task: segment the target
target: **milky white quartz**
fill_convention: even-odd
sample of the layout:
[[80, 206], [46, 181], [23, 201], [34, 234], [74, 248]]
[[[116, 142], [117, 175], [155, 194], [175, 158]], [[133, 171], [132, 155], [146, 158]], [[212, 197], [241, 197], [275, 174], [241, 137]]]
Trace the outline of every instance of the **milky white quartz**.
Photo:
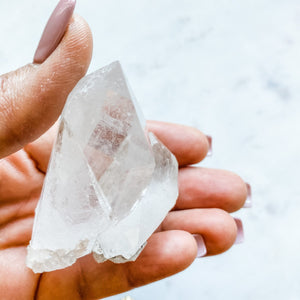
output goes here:
[[27, 266], [37, 273], [69, 267], [80, 257], [92, 253], [98, 262], [109, 260], [118, 263], [135, 260], [142, 250], [148, 239], [174, 205], [178, 195], [178, 167], [176, 159], [171, 153], [152, 133], [147, 131], [145, 121], [125, 78], [119, 62], [115, 62], [83, 78], [77, 85], [69, 96], [61, 117], [58, 135], [53, 150], [42, 193], [36, 211], [31, 242], [28, 247]]

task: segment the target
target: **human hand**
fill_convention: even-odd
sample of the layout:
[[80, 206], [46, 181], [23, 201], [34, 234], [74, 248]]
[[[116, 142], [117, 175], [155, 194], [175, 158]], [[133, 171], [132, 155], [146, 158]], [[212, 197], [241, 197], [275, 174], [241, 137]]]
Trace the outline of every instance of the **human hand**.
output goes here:
[[114, 264], [109, 261], [98, 265], [91, 255], [81, 258], [72, 266], [63, 270], [41, 274], [35, 274], [25, 266], [26, 248], [31, 237], [34, 212], [42, 187], [56, 130], [55, 126], [40, 137], [57, 119], [62, 109], [68, 94], [86, 71], [90, 61], [92, 49], [92, 40], [89, 28], [80, 17], [74, 16], [59, 46], [43, 64], [30, 64], [17, 71], [0, 77], [0, 154], [3, 158], [0, 162], [0, 292], [2, 299], [67, 299], [96, 299], [119, 293], [166, 277], [181, 271], [191, 264], [197, 255], [198, 249], [196, 240], [192, 234], [201, 235], [204, 245], [198, 237], [198, 244], [203, 255], [214, 255], [229, 249], [236, 240], [237, 230], [236, 222], [228, 213], [236, 210], [243, 206], [247, 196], [246, 184], [237, 176], [227, 171], [213, 170], [189, 166], [200, 161], [206, 156], [209, 146], [206, 136], [197, 130], [189, 127], [152, 121], [147, 125], [175, 155], [180, 165], [179, 176], [179, 196], [176, 205], [150, 239], [143, 252], [136, 261], [123, 264]]

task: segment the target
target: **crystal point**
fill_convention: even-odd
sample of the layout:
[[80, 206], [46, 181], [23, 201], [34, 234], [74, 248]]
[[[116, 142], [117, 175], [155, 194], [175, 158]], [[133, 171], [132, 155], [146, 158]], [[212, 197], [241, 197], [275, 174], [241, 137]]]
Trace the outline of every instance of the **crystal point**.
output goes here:
[[97, 262], [102, 262], [108, 259], [116, 263], [120, 263], [136, 259], [143, 249], [148, 239], [174, 205], [178, 195], [177, 177], [178, 167], [176, 159], [166, 147], [151, 133], [147, 131], [146, 123], [131, 91], [119, 63], [115, 62], [83, 78], [70, 94], [62, 114], [57, 137], [52, 153], [40, 200], [37, 206], [31, 242], [28, 247], [27, 266], [37, 273], [64, 268], [76, 262], [79, 257], [92, 253]]

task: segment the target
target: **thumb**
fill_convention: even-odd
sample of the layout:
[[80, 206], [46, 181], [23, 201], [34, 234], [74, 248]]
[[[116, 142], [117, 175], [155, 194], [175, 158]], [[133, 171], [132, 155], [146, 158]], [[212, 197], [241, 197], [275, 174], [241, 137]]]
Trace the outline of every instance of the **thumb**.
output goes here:
[[73, 16], [61, 41], [52, 54], [41, 64], [29, 64], [13, 72], [0, 76], [0, 158], [10, 154], [20, 149], [25, 145], [34, 140], [49, 128], [58, 118], [64, 106], [67, 96], [79, 80], [83, 77], [87, 70], [91, 59], [92, 51], [92, 36], [89, 28], [85, 21], [79, 16]]

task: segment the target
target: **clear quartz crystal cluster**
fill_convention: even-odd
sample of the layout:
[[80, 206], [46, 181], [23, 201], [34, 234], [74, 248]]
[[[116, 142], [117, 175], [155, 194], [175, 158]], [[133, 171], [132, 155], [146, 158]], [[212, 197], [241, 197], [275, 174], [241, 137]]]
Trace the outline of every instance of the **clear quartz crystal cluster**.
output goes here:
[[119, 63], [115, 62], [82, 79], [70, 94], [61, 118], [58, 135], [54, 146], [41, 197], [37, 207], [31, 242], [28, 247], [27, 266], [37, 273], [64, 268], [71, 265], [80, 257], [92, 253], [97, 262], [108, 260], [118, 263], [135, 260], [142, 250], [148, 238], [155, 230], [175, 203], [178, 193], [177, 177], [178, 167], [176, 159], [170, 152], [152, 133], [147, 131], [146, 124], [132, 93], [129, 88]]

